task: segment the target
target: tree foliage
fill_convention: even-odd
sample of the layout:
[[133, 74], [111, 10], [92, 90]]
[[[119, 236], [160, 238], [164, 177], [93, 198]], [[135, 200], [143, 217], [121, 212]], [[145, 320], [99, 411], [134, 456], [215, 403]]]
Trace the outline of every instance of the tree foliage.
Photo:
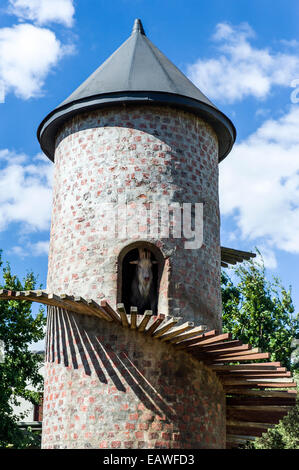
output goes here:
[[290, 360], [293, 349], [293, 340], [299, 335], [299, 315], [294, 315], [294, 308], [291, 296], [291, 289], [285, 289], [278, 278], [273, 277], [271, 281], [266, 279], [264, 263], [260, 261], [251, 260], [246, 262], [234, 269], [233, 275], [236, 280], [235, 284], [226, 273], [222, 272], [223, 331], [232, 333], [233, 337], [249, 344], [253, 347], [258, 347], [271, 354], [271, 360], [281, 362], [286, 368], [295, 368], [295, 364]]
[[[31, 302], [9, 301], [0, 301], [0, 339], [4, 342], [5, 354], [5, 360], [0, 365], [0, 447], [13, 447], [20, 448], [35, 445], [36, 439], [34, 433], [21, 431], [17, 424], [26, 418], [25, 413], [14, 414], [13, 407], [20, 405], [20, 399], [24, 399], [38, 405], [40, 398], [40, 392], [42, 388], [43, 378], [38, 372], [43, 358], [29, 350], [29, 344], [43, 339], [45, 322], [44, 310], [41, 308], [35, 316], [31, 313]], [[29, 271], [22, 283], [15, 274], [13, 275], [9, 263], [3, 266], [0, 250], [0, 268], [3, 280], [1, 288], [12, 290], [30, 290], [35, 288], [37, 280], [33, 273]]]

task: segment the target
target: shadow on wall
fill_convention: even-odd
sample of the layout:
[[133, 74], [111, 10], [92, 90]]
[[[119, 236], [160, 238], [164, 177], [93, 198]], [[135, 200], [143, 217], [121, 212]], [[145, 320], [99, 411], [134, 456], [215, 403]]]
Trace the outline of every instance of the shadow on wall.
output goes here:
[[[71, 379], [69, 387], [75, 386], [74, 391], [85, 386], [87, 390], [80, 390], [81, 394], [91, 393], [101, 405], [111, 406], [117, 423], [123, 423], [125, 419], [121, 411], [124, 404], [137, 413], [141, 423], [148, 423], [161, 433], [173, 433], [175, 444], [181, 448], [214, 448], [218, 443], [223, 441], [225, 422], [223, 412], [225, 407], [223, 390], [215, 375], [206, 367], [184, 352], [175, 351], [171, 346], [140, 335], [137, 331], [132, 331], [91, 316], [74, 313], [55, 307], [50, 307], [48, 313], [48, 329], [46, 362], [62, 365], [71, 370]], [[56, 390], [58, 383], [51, 376], [45, 403], [52, 392], [51, 382]], [[82, 370], [91, 380], [82, 385]], [[69, 402], [69, 406], [74, 410], [74, 402]], [[61, 374], [61, 380], [65, 380], [65, 375]], [[53, 410], [55, 420], [57, 411]], [[79, 376], [74, 373], [78, 369]]]
[[[152, 340], [148, 341], [137, 332], [123, 329], [117, 325], [107, 324], [99, 319], [70, 312], [51, 306], [48, 313], [47, 362], [61, 364], [73, 370], [83, 369], [87, 376], [97, 376], [99, 382], [95, 386], [95, 394], [99, 395], [101, 385], [109, 387], [113, 384], [115, 388], [115, 393], [126, 394], [125, 400], [138, 410], [151, 411], [152, 421], [156, 417], [165, 424], [180, 433], [180, 442], [188, 442], [196, 447], [206, 431], [211, 436], [211, 429], [217, 430], [221, 425], [221, 414], [218, 408], [222, 402], [222, 392], [208, 370], [188, 355], [181, 353], [175, 354], [169, 345], [157, 343]], [[209, 427], [205, 429], [207, 413], [209, 413]], [[211, 397], [216, 399], [211, 401]]]
[[[120, 353], [118, 347], [113, 347], [121, 340], [117, 336], [109, 335], [109, 342], [100, 341], [94, 332], [82, 326], [82, 322], [77, 320], [76, 315], [61, 309], [50, 307], [48, 315], [48, 338], [47, 336], [48, 347], [47, 362], [56, 362], [75, 369], [79, 369], [80, 362], [82, 364], [85, 374], [90, 376], [93, 368], [100, 382], [107, 385], [112, 381], [117, 390], [124, 393], [127, 393], [127, 386], [130, 388], [146, 408], [161, 416], [164, 415], [171, 421], [175, 418], [175, 413], [159, 395], [140, 371], [138, 364], [143, 354], [138, 354], [138, 350], [133, 352], [133, 358], [124, 348]], [[108, 328], [112, 328], [109, 324]]]

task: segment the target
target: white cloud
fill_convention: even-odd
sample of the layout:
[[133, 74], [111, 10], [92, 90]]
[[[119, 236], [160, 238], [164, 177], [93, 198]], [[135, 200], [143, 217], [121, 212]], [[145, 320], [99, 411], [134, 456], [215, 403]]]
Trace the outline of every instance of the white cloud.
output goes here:
[[35, 256], [48, 255], [49, 249], [49, 241], [39, 241], [39, 242], [32, 244], [30, 244], [31, 252], [33, 256]]
[[19, 97], [26, 99], [40, 95], [46, 77], [52, 69], [64, 55], [74, 52], [71, 46], [63, 46], [52, 31], [29, 24], [20, 24], [14, 26], [0, 29], [0, 96], [2, 103], [8, 92], [12, 91]]
[[[299, 55], [292, 53], [273, 52], [266, 48], [257, 48], [250, 44], [255, 35], [251, 27], [245, 23], [236, 28], [226, 23], [219, 23], [213, 38], [217, 45], [218, 53], [215, 59], [200, 59], [187, 67], [187, 73], [189, 77], [209, 98], [228, 103], [239, 101], [248, 96], [252, 96], [258, 99], [264, 99], [269, 95], [273, 87], [277, 85], [288, 87], [293, 79], [299, 77]], [[285, 40], [284, 45], [295, 46], [295, 41], [287, 43]]]
[[61, 23], [68, 27], [72, 26], [75, 11], [73, 3], [73, 0], [9, 0], [10, 5], [9, 12], [19, 17], [20, 19], [33, 21], [40, 25], [42, 25], [53, 22]]
[[20, 245], [13, 246], [7, 253], [15, 255], [23, 259], [28, 256], [32, 257], [32, 256], [36, 257], [45, 255], [47, 256], [48, 255], [49, 247], [49, 241], [38, 241], [40, 242], [32, 243], [28, 242], [24, 243], [20, 246]]
[[256, 261], [262, 265], [263, 264], [266, 268], [271, 269], [276, 269], [278, 265], [275, 253], [273, 249], [272, 249], [268, 246], [261, 244], [259, 246], [259, 250], [261, 254], [257, 254]]
[[[52, 200], [52, 177], [53, 165], [49, 162], [31, 164], [28, 157], [11, 152], [7, 150], [0, 150], [0, 231], [6, 230], [11, 223], [20, 223], [23, 231], [31, 232], [39, 230], [45, 230], [49, 229], [50, 223]], [[40, 253], [45, 250], [45, 246], [40, 243], [37, 247]]]
[[[220, 165], [220, 193], [221, 211], [223, 216], [233, 216], [242, 240], [261, 242], [266, 250], [281, 249], [291, 253], [299, 253], [299, 131], [299, 106], [292, 106], [287, 114], [276, 120], [272, 119], [265, 121], [261, 127], [240, 144], [236, 144], [231, 153]], [[268, 250], [269, 263], [275, 266], [275, 261]]]

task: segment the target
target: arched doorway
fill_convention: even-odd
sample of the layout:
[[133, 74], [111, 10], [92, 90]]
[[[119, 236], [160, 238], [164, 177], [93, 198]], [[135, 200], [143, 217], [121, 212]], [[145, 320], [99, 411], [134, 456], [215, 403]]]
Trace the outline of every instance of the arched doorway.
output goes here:
[[117, 297], [118, 303], [124, 303], [126, 311], [129, 314], [131, 305], [139, 307], [138, 305], [132, 305], [132, 289], [134, 289], [134, 280], [137, 273], [138, 264], [135, 264], [140, 255], [140, 250], [144, 250], [149, 253], [150, 261], [151, 259], [152, 281], [152, 292], [154, 292], [155, 298], [155, 308], [153, 308], [149, 298], [138, 310], [138, 314], [143, 314], [145, 310], [153, 310], [154, 315], [158, 313], [160, 285], [165, 263], [164, 257], [159, 248], [148, 242], [138, 241], [126, 246], [121, 252], [118, 259], [118, 288]]

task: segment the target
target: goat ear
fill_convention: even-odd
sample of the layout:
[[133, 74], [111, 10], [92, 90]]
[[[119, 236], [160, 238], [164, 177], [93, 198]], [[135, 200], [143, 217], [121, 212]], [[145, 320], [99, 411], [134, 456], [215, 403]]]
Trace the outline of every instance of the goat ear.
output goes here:
[[136, 264], [134, 265], [138, 264], [138, 260], [134, 260], [136, 261], [130, 261], [129, 264]]

